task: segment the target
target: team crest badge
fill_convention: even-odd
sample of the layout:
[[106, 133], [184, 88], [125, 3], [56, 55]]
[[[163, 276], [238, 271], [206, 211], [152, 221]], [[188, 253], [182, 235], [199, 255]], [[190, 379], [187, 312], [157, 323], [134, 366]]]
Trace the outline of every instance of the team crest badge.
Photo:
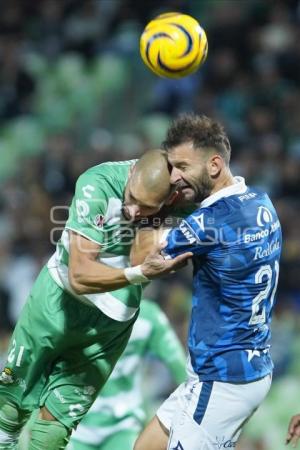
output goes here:
[[94, 224], [99, 228], [103, 228], [103, 227], [105, 220], [103, 215], [99, 214], [94, 218]]
[[5, 367], [0, 375], [0, 382], [2, 382], [4, 384], [10, 384], [14, 382], [13, 377], [13, 373], [11, 369], [6, 367], [6, 369]]

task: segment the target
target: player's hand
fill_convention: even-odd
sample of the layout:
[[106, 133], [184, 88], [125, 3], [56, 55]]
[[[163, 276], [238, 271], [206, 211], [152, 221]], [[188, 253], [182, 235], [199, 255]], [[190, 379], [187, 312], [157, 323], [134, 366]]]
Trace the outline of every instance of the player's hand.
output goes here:
[[154, 252], [148, 255], [141, 266], [142, 271], [144, 275], [151, 279], [169, 273], [178, 269], [185, 266], [187, 262], [193, 255], [191, 252], [187, 252], [174, 258], [175, 259], [170, 259], [166, 260], [160, 253], [161, 247]]
[[300, 414], [299, 414], [292, 417], [289, 424], [288, 431], [286, 439], [286, 444], [287, 444], [291, 443], [293, 447], [296, 447], [299, 439], [300, 437]]

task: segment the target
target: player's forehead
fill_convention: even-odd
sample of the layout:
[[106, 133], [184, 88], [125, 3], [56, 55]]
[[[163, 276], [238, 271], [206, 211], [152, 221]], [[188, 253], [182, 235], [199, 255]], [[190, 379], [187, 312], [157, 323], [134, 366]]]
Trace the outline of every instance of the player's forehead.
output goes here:
[[173, 166], [183, 163], [188, 164], [193, 164], [203, 162], [203, 151], [200, 149], [195, 149], [193, 143], [188, 141], [183, 143], [168, 150], [168, 162]]
[[151, 192], [148, 190], [141, 184], [131, 182], [129, 185], [129, 192], [130, 198], [132, 202], [138, 204], [139, 206], [143, 206], [151, 208], [155, 208], [161, 205], [161, 197], [154, 192]]
[[[145, 206], [151, 208], [155, 208], [160, 207], [167, 198], [169, 194], [170, 189], [166, 189], [166, 183], [162, 181], [160, 184], [157, 180], [157, 176], [155, 179], [156, 181], [154, 184], [153, 180], [149, 181], [149, 176], [148, 178], [143, 170], [137, 173], [133, 172], [129, 180], [128, 187], [128, 191], [131, 198], [131, 202], [137, 204], [141, 206]], [[168, 187], [170, 187], [169, 178], [168, 180]]]

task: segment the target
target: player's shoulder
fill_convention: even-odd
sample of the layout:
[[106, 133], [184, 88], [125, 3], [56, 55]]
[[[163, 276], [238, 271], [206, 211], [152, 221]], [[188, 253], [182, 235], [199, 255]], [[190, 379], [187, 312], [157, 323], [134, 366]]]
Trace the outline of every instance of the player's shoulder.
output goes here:
[[247, 186], [245, 192], [221, 198], [220, 202], [237, 207], [246, 207], [257, 202], [266, 201], [270, 201], [268, 194], [263, 190], [257, 187]]
[[224, 216], [239, 210], [242, 209], [256, 208], [258, 204], [269, 203], [272, 203], [267, 193], [260, 189], [255, 187], [247, 187], [245, 192], [219, 198], [215, 203], [207, 207], [216, 218], [221, 218]]
[[100, 189], [105, 190], [110, 187], [114, 188], [119, 185], [124, 185], [127, 180], [129, 171], [131, 166], [135, 164], [136, 160], [126, 160], [128, 161], [111, 162], [107, 162], [99, 164], [89, 168], [79, 176], [76, 182], [77, 186], [86, 185], [91, 186], [95, 189]]
[[84, 172], [80, 175], [79, 179], [91, 177], [92, 178], [102, 177], [105, 178], [109, 178], [111, 177], [116, 178], [124, 176], [127, 177], [130, 167], [135, 164], [136, 160], [125, 160], [127, 161], [110, 162], [106, 162], [93, 166], [89, 168]]
[[138, 159], [130, 159], [132, 160], [116, 161], [108, 161], [100, 164], [93, 167], [95, 170], [103, 172], [116, 173], [120, 173], [128, 171], [130, 167], [136, 163]]
[[264, 208], [271, 211], [276, 214], [274, 206], [268, 194], [262, 189], [250, 186], [244, 193], [222, 198], [224, 199], [220, 200], [220, 211], [223, 210], [223, 215], [227, 210], [227, 214], [234, 216], [235, 214], [240, 215], [241, 211], [245, 217], [256, 215], [258, 210]]
[[257, 223], [259, 224], [265, 221], [270, 222], [278, 220], [278, 217], [274, 205], [266, 192], [258, 188], [249, 186], [244, 193], [237, 194], [220, 199], [213, 209], [215, 213], [215, 224], [220, 225], [221, 228], [226, 227], [230, 230], [233, 228], [244, 226], [251, 226]]
[[[203, 231], [211, 226], [216, 224], [220, 219], [224, 215], [220, 213], [219, 205], [216, 205], [216, 209], [211, 206], [205, 207], [201, 206], [196, 209], [185, 219], [183, 219], [180, 225], [180, 228], [187, 226], [193, 229], [193, 231], [199, 231], [199, 232]], [[223, 212], [223, 208], [222, 209]]]
[[260, 205], [272, 205], [271, 200], [265, 192], [256, 188], [248, 187], [244, 193], [221, 197], [214, 202], [206, 206], [201, 206], [194, 210], [183, 223], [185, 223], [195, 229], [196, 227], [203, 231], [211, 226], [221, 226], [228, 221], [229, 217], [240, 213], [241, 209], [249, 211], [252, 209], [256, 209]]

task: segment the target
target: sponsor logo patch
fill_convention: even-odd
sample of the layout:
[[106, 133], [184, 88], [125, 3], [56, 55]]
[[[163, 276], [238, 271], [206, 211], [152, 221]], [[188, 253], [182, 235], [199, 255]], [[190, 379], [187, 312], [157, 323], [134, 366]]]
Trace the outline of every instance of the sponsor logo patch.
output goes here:
[[258, 226], [262, 227], [269, 223], [273, 222], [273, 218], [272, 214], [269, 210], [269, 209], [263, 206], [259, 206], [257, 216], [257, 222]]
[[13, 373], [11, 369], [6, 367], [5, 367], [0, 375], [0, 382], [2, 382], [4, 384], [12, 384], [14, 381], [13, 377]]
[[225, 448], [223, 449], [231, 448], [235, 448], [237, 444], [237, 442], [234, 442], [229, 439], [230, 440], [226, 440], [224, 436], [223, 435], [222, 439], [216, 437], [216, 442], [212, 445], [216, 446], [217, 449], [220, 449]]
[[193, 244], [198, 241], [197, 240], [193, 235], [191, 231], [189, 230], [185, 224], [184, 220], [179, 226], [179, 228], [185, 237], [187, 241], [191, 244]]
[[262, 259], [267, 257], [271, 255], [275, 252], [279, 250], [280, 250], [280, 243], [277, 239], [276, 241], [272, 241], [271, 243], [268, 243], [266, 247], [259, 246], [255, 248], [255, 253], [254, 260]]
[[105, 220], [104, 216], [101, 214], [99, 214], [95, 216], [94, 220], [94, 224], [99, 228], [103, 228]]

